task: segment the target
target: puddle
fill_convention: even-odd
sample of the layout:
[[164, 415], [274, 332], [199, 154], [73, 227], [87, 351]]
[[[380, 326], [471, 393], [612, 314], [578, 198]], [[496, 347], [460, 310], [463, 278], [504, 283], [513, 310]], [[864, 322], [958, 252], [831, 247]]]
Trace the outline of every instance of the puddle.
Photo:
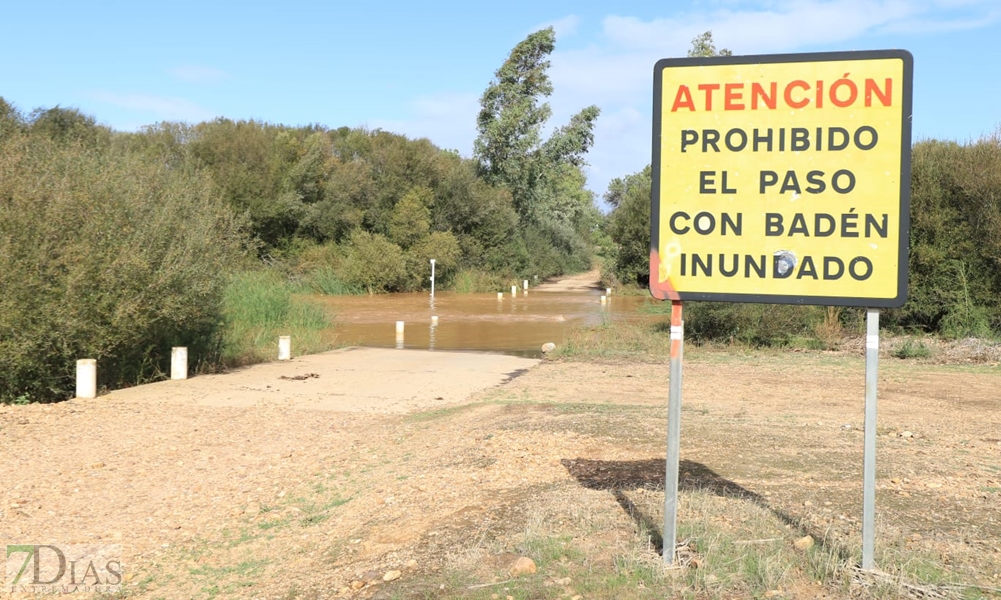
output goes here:
[[[550, 341], [560, 346], [574, 326], [599, 324], [606, 320], [642, 317], [638, 311], [643, 304], [652, 301], [646, 296], [610, 296], [604, 306], [600, 301], [601, 292], [550, 292], [530, 290], [528, 294], [521, 292], [514, 298], [507, 292], [500, 301], [495, 294], [460, 294], [437, 292], [433, 301], [427, 293], [393, 294], [370, 296], [317, 296], [313, 298], [329, 309], [338, 344], [394, 348], [493, 352], [528, 357], [541, 357], [541, 346]], [[399, 342], [396, 335], [396, 321], [404, 321], [403, 341]], [[438, 326], [431, 326], [431, 316], [438, 316]]]

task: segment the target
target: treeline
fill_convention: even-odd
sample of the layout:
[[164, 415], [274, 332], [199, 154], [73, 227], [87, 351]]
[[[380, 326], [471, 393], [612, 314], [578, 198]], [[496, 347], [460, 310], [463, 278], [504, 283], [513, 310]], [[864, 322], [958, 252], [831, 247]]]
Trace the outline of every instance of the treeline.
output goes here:
[[[968, 144], [931, 140], [914, 143], [912, 157], [908, 301], [900, 308], [883, 311], [885, 324], [904, 330], [944, 334], [953, 337], [989, 337], [1001, 334], [1001, 132]], [[613, 207], [606, 226], [615, 246], [608, 259], [606, 277], [645, 287], [648, 283], [649, 264], [651, 171], [647, 169], [612, 182], [604, 198]], [[756, 343], [810, 333], [828, 319], [828, 313], [812, 307], [693, 304], [694, 327], [709, 339], [737, 338]], [[855, 325], [860, 317], [854, 311], [840, 311], [841, 325]]]
[[346, 288], [374, 292], [415, 291], [429, 286], [430, 258], [435, 258], [438, 283], [446, 288], [460, 271], [468, 270], [508, 277], [531, 274], [543, 277], [585, 267], [589, 259], [586, 242], [588, 219], [596, 221], [594, 204], [577, 170], [576, 191], [581, 197], [567, 232], [516, 211], [514, 191], [502, 182], [489, 182], [477, 160], [461, 158], [457, 153], [439, 149], [426, 139], [414, 140], [389, 132], [347, 128], [291, 127], [255, 122], [221, 119], [195, 125], [164, 123], [133, 134], [119, 134], [114, 140], [131, 152], [161, 161], [175, 169], [205, 174], [223, 203], [245, 219], [258, 256], [282, 265], [298, 276], [309, 278], [317, 269], [334, 275]]
[[541, 135], [551, 113], [545, 98], [553, 92], [547, 72], [556, 37], [551, 28], [533, 34], [514, 48], [483, 95], [473, 159], [387, 131], [317, 125], [298, 127], [222, 119], [195, 124], [162, 123], [131, 133], [113, 131], [74, 109], [57, 107], [24, 114], [0, 97], [0, 289], [0, 402], [48, 400], [66, 397], [72, 392], [74, 360], [85, 357], [99, 359], [99, 386], [113, 388], [161, 377], [168, 368], [171, 345], [185, 345], [200, 369], [252, 360], [262, 345], [272, 345], [276, 328], [324, 327], [323, 317], [294, 297], [293, 292], [371, 293], [421, 290], [429, 286], [430, 259], [436, 259], [436, 285], [466, 291], [498, 291], [515, 279], [549, 276], [588, 268], [602, 216], [584, 185], [583, 158], [592, 143], [597, 107], [588, 107], [544, 140]]
[[346, 288], [371, 292], [412, 291], [426, 286], [430, 272], [429, 258], [435, 258], [439, 283], [445, 286], [460, 269], [479, 269], [493, 273], [520, 273], [535, 267], [508, 190], [489, 185], [478, 175], [476, 162], [439, 149], [426, 140], [412, 140], [390, 132], [343, 128], [293, 127], [221, 119], [196, 125], [160, 124], [122, 139], [130, 150], [163, 161], [177, 169], [205, 173], [216, 195], [236, 214], [245, 217], [256, 255], [304, 279], [323, 272], [339, 280]]

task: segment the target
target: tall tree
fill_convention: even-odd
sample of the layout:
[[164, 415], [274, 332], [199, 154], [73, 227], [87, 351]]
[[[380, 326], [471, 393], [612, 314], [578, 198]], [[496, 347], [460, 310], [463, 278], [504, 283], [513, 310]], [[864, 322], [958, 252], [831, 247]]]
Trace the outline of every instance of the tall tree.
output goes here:
[[[608, 233], [616, 247], [615, 258], [615, 274], [620, 281], [642, 285], [647, 283], [649, 262], [651, 202], [650, 198], [652, 182], [651, 166], [647, 165], [641, 171], [611, 181], [603, 199], [613, 208], [608, 218]], [[692, 46], [687, 53], [688, 57], [731, 56], [731, 50], [716, 48], [711, 31], [707, 31], [692, 39]]]
[[481, 174], [487, 182], [505, 187], [510, 191], [514, 207], [523, 225], [534, 230], [525, 239], [534, 257], [548, 257], [533, 265], [534, 270], [549, 274], [588, 267], [590, 259], [587, 240], [594, 209], [594, 196], [584, 188], [583, 159], [594, 142], [593, 129], [600, 110], [592, 105], [575, 114], [566, 125], [556, 128], [547, 140], [543, 141], [541, 131], [553, 113], [545, 99], [554, 91], [548, 73], [549, 57], [555, 47], [555, 33], [552, 27], [533, 33], [515, 46], [482, 96], [477, 125], [479, 134], [474, 145], [474, 154], [479, 162]]
[[553, 88], [547, 71], [550, 65], [548, 58], [555, 46], [555, 32], [552, 27], [531, 34], [514, 48], [481, 98], [481, 109], [477, 120], [478, 136], [474, 144], [474, 154], [480, 163], [482, 175], [490, 182], [507, 186], [511, 191], [515, 207], [523, 218], [533, 218], [533, 209], [561, 183], [560, 171], [565, 165], [577, 168], [584, 166], [584, 156], [593, 143], [593, 128], [600, 111], [597, 106], [589, 106], [573, 116], [568, 124], [555, 130], [546, 142], [542, 141], [541, 130], [551, 116], [551, 107], [543, 99], [551, 95]]
[[726, 56], [731, 56], [732, 52], [725, 48], [717, 50], [713, 38], [712, 31], [707, 31], [692, 39], [692, 45], [687, 54], [688, 57], [703, 57]]

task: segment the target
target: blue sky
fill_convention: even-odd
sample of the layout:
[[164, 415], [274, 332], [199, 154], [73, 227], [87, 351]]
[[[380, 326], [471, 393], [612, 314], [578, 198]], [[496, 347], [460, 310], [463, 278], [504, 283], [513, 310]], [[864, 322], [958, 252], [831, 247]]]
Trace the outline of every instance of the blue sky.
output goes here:
[[26, 113], [35, 107], [72, 106], [121, 131], [164, 120], [196, 122], [221, 116], [278, 123], [379, 128], [430, 140], [470, 156], [479, 97], [512, 47], [532, 31], [551, 24], [557, 28], [557, 48], [552, 57], [554, 127], [588, 104], [601, 106], [595, 145], [589, 156], [589, 188], [601, 194], [610, 179], [639, 170], [650, 161], [652, 70], [657, 59], [684, 56], [695, 35], [710, 29], [718, 46], [743, 54], [904, 48], [915, 58], [913, 134], [916, 140], [931, 138], [970, 141], [1000, 130], [1001, 116], [1001, 1], [992, 0], [697, 0], [666, 2], [509, 1], [502, 3], [426, 2], [221, 2], [180, 0], [168, 3], [68, 2], [7, 4], [0, 15], [0, 95]]

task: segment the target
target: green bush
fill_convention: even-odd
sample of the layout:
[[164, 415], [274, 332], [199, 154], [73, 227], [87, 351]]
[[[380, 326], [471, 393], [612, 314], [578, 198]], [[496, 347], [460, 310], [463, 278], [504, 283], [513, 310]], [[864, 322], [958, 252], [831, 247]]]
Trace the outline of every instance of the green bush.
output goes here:
[[910, 266], [909, 300], [902, 308], [887, 312], [887, 323], [904, 328], [944, 333], [951, 336], [987, 336], [1001, 328], [1001, 256], [1001, 133], [964, 146], [953, 142], [927, 141], [915, 143], [912, 154]]
[[404, 291], [415, 291], [429, 288], [431, 271], [430, 259], [435, 258], [435, 274], [436, 286], [443, 288], [448, 287], [457, 270], [461, 257], [461, 250], [455, 237], [450, 232], [433, 232], [417, 242], [405, 252], [406, 269]]
[[458, 272], [452, 280], [449, 289], [457, 293], [486, 293], [495, 292], [504, 288], [508, 281], [502, 276], [488, 272], [469, 269], [466, 269]]
[[[754, 346], [786, 346], [814, 336], [817, 324], [825, 319], [821, 307], [796, 305], [707, 302], [688, 302], [684, 305], [685, 337], [695, 343], [720, 342], [737, 342]], [[647, 305], [646, 311], [657, 313], [670, 314], [671, 304], [666, 302]]]
[[404, 285], [406, 273], [403, 252], [399, 246], [393, 243], [381, 234], [372, 234], [357, 229], [351, 236], [346, 257], [341, 264], [337, 276], [348, 285], [361, 287], [370, 294], [389, 291], [397, 291]]
[[299, 278], [296, 285], [291, 288], [294, 292], [299, 293], [329, 295], [356, 295], [365, 293], [365, 290], [356, 285], [347, 284], [341, 280], [334, 269], [329, 267], [321, 267]]
[[892, 355], [900, 359], [921, 358], [929, 358], [932, 354], [932, 350], [922, 341], [916, 341], [912, 339], [907, 339], [898, 347], [893, 351]]
[[97, 358], [99, 387], [108, 388], [127, 386], [159, 376], [168, 370], [171, 346], [186, 345], [193, 361], [211, 360], [220, 317], [219, 302], [226, 272], [239, 262], [246, 241], [237, 222], [202, 177], [135, 155], [118, 153], [89, 141], [53, 140], [46, 134], [16, 133], [0, 140], [0, 290], [0, 402], [27, 397], [39, 402], [69, 397], [73, 393], [75, 361], [81, 358]]

